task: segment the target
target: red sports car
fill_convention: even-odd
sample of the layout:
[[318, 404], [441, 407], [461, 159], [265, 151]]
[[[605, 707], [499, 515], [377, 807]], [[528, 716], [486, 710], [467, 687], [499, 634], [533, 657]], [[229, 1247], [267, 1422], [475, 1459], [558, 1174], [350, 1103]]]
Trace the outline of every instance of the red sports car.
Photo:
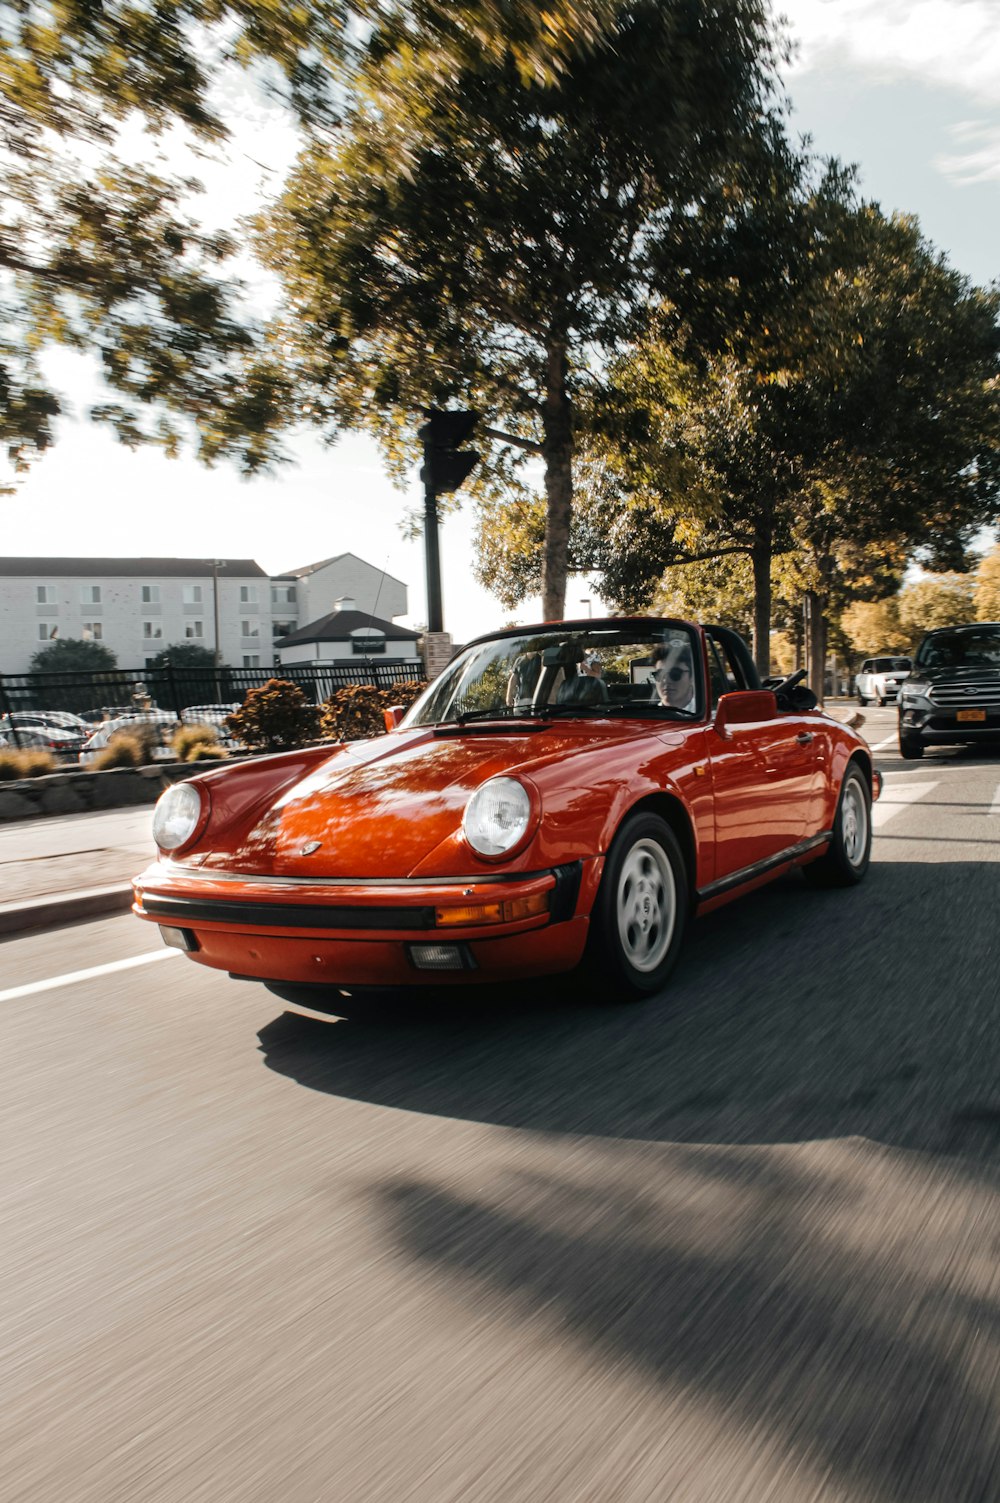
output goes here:
[[872, 802], [882, 783], [864, 739], [818, 709], [800, 674], [762, 686], [743, 638], [727, 628], [660, 619], [610, 618], [513, 628], [478, 639], [465, 648], [406, 714], [387, 712], [388, 734], [363, 741], [315, 746], [211, 771], [176, 784], [163, 795], [153, 817], [159, 859], [135, 881], [135, 912], [201, 964], [260, 981], [286, 1000], [322, 1006], [324, 989], [505, 980], [571, 970], [582, 963], [605, 978], [611, 995], [642, 996], [660, 991], [677, 959], [688, 920], [799, 865], [810, 879], [837, 886], [858, 883], [869, 865]]

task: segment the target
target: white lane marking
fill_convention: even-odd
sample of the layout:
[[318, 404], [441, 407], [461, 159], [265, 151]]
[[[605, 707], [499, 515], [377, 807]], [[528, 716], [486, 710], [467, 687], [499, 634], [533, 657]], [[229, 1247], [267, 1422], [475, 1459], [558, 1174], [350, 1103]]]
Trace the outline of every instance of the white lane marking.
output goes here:
[[47, 979], [0, 992], [0, 1002], [12, 1000], [48, 990], [70, 985], [150, 962], [171, 958], [183, 952], [166, 946], [164, 949]]
[[990, 815], [1000, 817], [1000, 784], [997, 788], [989, 812]]
[[872, 809], [872, 830], [877, 830], [896, 814], [915, 801], [938, 786], [938, 780], [930, 781], [899, 783], [895, 782], [886, 785], [881, 796]]
[[892, 747], [896, 747], [898, 743], [898, 735], [894, 733], [880, 742], [873, 745], [870, 744], [870, 748], [874, 753]]

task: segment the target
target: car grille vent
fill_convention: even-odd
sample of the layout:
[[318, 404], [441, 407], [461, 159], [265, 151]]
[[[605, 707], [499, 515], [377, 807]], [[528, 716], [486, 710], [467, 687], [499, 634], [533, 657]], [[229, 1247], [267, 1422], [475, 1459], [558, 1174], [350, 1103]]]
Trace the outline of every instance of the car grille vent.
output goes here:
[[992, 676], [949, 682], [939, 682], [932, 687], [928, 696], [933, 703], [939, 706], [959, 708], [963, 706], [1000, 706], [1000, 677]]

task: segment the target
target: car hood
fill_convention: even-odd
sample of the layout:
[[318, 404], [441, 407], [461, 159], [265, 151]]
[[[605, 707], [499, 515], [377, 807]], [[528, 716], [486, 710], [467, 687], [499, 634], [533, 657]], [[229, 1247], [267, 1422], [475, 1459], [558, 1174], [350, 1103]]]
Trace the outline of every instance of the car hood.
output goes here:
[[1000, 681], [1000, 668], [987, 665], [973, 666], [961, 667], [938, 666], [930, 667], [915, 667], [910, 674], [908, 680], [908, 687], [917, 688], [922, 684], [930, 686], [945, 683], [960, 685], [965, 684], [973, 685], [987, 682], [991, 683]]
[[[198, 859], [201, 870], [237, 870], [249, 874], [326, 878], [405, 878], [414, 874], [431, 852], [456, 835], [468, 798], [485, 780], [498, 775], [540, 776], [549, 765], [598, 756], [609, 743], [663, 732], [663, 725], [587, 721], [522, 731], [437, 733], [424, 728], [346, 745], [289, 789], [242, 828], [207, 831], [210, 853]], [[565, 777], [579, 779], [585, 774], [566, 768]], [[466, 869], [476, 858], [465, 852]]]

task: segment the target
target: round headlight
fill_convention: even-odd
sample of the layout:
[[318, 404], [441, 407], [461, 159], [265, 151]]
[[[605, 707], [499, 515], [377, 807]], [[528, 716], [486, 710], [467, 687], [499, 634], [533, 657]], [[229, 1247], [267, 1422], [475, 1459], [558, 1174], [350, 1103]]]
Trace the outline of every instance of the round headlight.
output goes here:
[[160, 798], [155, 807], [153, 819], [153, 838], [159, 848], [166, 851], [175, 851], [191, 841], [201, 823], [207, 797], [199, 788], [187, 782], [180, 782], [170, 787]]
[[528, 793], [521, 783], [511, 778], [497, 777], [483, 784], [471, 797], [466, 807], [463, 819], [463, 833], [468, 842], [480, 855], [493, 857], [503, 855], [517, 845], [527, 831], [531, 817], [531, 803]]

